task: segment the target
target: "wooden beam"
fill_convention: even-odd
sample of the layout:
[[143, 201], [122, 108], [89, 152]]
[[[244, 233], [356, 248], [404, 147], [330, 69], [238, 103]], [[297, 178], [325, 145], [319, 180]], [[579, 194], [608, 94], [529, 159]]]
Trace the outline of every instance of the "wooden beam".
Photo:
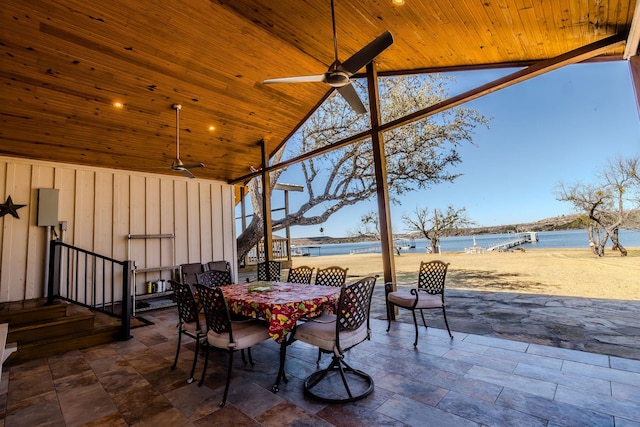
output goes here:
[[550, 59], [539, 62], [526, 68], [470, 90], [421, 110], [387, 123], [381, 127], [382, 131], [391, 130], [402, 126], [414, 121], [436, 114], [486, 95], [568, 65], [574, 64], [604, 53], [623, 44], [626, 39], [626, 33], [620, 33], [598, 41]]
[[640, 3], [636, 2], [634, 13], [631, 23], [629, 34], [623, 55], [623, 59], [628, 60], [638, 55], [640, 47]]
[[[619, 33], [553, 58], [541, 61], [526, 68], [493, 81], [408, 115], [384, 124], [380, 125], [378, 131], [382, 132], [400, 127], [417, 120], [433, 115], [483, 96], [511, 86], [565, 66], [581, 62], [602, 54], [623, 44], [626, 39], [626, 33]], [[267, 171], [282, 169], [336, 149], [361, 141], [371, 136], [373, 131], [370, 129], [336, 142], [268, 167]], [[255, 176], [261, 175], [262, 171], [258, 171], [230, 181], [231, 184], [246, 182]]]
[[379, 100], [378, 81], [375, 64], [376, 63], [372, 62], [366, 65], [369, 97], [370, 120], [372, 129], [371, 135], [378, 208], [378, 216], [380, 232], [383, 267], [384, 278], [385, 282], [395, 282], [395, 268], [393, 254], [393, 241], [390, 206], [388, 187], [386, 161], [383, 136], [379, 130], [381, 123], [381, 116]]
[[631, 75], [632, 86], [633, 86], [636, 99], [636, 103], [638, 111], [640, 117], [640, 56], [635, 56], [630, 58], [629, 64]]
[[[276, 165], [268, 166], [269, 171], [286, 168], [287, 167], [315, 157], [317, 156], [354, 143], [362, 141], [370, 136], [372, 130], [367, 130], [336, 142], [307, 152], [295, 157], [281, 162]], [[263, 171], [259, 170], [245, 175], [228, 182], [230, 184], [246, 183], [255, 176], [259, 176]]]

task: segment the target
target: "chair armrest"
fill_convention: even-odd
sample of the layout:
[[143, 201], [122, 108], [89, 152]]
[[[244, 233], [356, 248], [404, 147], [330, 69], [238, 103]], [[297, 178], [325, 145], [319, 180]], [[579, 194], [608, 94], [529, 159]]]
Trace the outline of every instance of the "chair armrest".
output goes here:
[[400, 285], [405, 286], [410, 285], [414, 287], [415, 288], [417, 288], [417, 282], [407, 282], [409, 283], [404, 282], [400, 283], [396, 282], [385, 282], [385, 292], [387, 293], [393, 291], [393, 286], [396, 285]]

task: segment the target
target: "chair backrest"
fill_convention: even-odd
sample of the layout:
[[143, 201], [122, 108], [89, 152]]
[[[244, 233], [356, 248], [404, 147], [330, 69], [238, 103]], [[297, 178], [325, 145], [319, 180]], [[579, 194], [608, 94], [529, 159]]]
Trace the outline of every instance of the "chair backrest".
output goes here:
[[231, 267], [229, 262], [227, 261], [222, 260], [218, 261], [211, 261], [206, 264], [207, 270], [211, 271], [215, 270], [216, 271], [226, 271], [231, 272]]
[[178, 308], [179, 320], [182, 323], [196, 322], [198, 331], [200, 329], [199, 320], [199, 311], [192, 292], [191, 287], [187, 284], [179, 283], [169, 279], [170, 283], [174, 292], [176, 303]]
[[257, 272], [258, 280], [265, 281], [269, 280], [274, 281], [279, 281], [281, 274], [281, 261], [269, 261], [268, 266], [269, 271], [270, 275], [270, 278], [267, 277], [267, 270], [265, 262], [257, 264]]
[[196, 274], [196, 283], [209, 287], [214, 287], [227, 285], [232, 284], [231, 276], [229, 271], [209, 270], [204, 272]]
[[180, 279], [182, 283], [195, 284], [196, 282], [196, 274], [204, 271], [204, 266], [200, 263], [191, 263], [187, 264], [180, 264]]
[[202, 303], [208, 330], [220, 334], [228, 332], [230, 336], [230, 342], [233, 342], [231, 324], [228, 307], [223, 292], [222, 287], [215, 287], [211, 288], [198, 284], [195, 285]]
[[346, 281], [348, 268], [343, 268], [336, 266], [331, 266], [326, 268], [317, 270], [315, 280], [316, 285], [341, 287]]
[[449, 263], [447, 263], [437, 260], [427, 262], [421, 261], [418, 279], [418, 288], [422, 289], [431, 294], [444, 294], [445, 280]]
[[341, 353], [349, 348], [342, 349], [340, 343], [340, 331], [354, 331], [360, 328], [366, 321], [367, 333], [358, 343], [352, 343], [351, 347], [369, 338], [369, 319], [372, 296], [376, 280], [374, 276], [370, 276], [353, 283], [343, 285], [341, 291], [337, 306], [336, 339], [336, 346]]
[[287, 280], [288, 283], [293, 283], [310, 284], [312, 277], [314, 268], [307, 266], [302, 266], [298, 267], [289, 269]]

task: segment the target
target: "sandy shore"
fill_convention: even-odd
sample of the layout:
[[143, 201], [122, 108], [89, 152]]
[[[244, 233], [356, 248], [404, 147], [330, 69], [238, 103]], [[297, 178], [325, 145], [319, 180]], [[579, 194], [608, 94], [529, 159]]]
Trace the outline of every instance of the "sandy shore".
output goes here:
[[[409, 253], [394, 257], [397, 278], [397, 282], [408, 282], [416, 279], [420, 261], [438, 259], [450, 263], [446, 287], [456, 289], [471, 289], [479, 291], [510, 292], [640, 301], [640, 248], [630, 248], [628, 257], [621, 257], [616, 253], [608, 252], [607, 256], [600, 258], [595, 256], [587, 249], [529, 249], [525, 251], [501, 252], [486, 252], [482, 254], [450, 253], [435, 255], [420, 253]], [[312, 257], [294, 257], [293, 266], [307, 265], [318, 268], [333, 265], [348, 267], [350, 278], [369, 275], [382, 275], [382, 263], [380, 254], [355, 254]]]

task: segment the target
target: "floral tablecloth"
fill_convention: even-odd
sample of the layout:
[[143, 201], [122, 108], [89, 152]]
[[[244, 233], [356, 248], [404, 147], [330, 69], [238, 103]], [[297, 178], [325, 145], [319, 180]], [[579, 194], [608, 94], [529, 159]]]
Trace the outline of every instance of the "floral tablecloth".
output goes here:
[[265, 282], [254, 284], [241, 284], [225, 286], [223, 292], [229, 308], [231, 312], [257, 318], [262, 318], [269, 321], [269, 334], [274, 340], [281, 342], [302, 317], [314, 317], [319, 315], [326, 309], [333, 312], [340, 293], [340, 288], [335, 287], [275, 282]]

